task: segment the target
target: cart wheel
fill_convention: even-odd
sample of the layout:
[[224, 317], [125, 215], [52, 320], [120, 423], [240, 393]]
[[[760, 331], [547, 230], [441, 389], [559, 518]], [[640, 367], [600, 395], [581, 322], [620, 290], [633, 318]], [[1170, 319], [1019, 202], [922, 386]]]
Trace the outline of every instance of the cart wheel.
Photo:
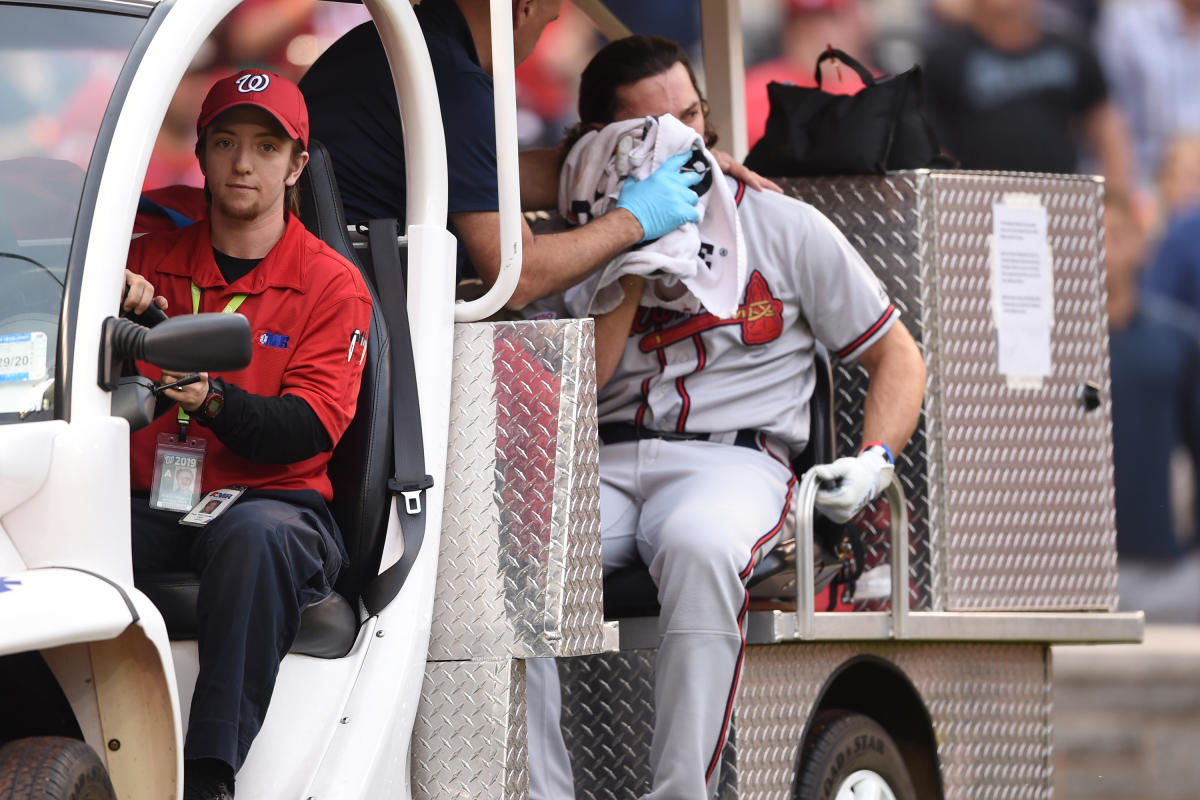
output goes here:
[[97, 754], [84, 742], [75, 739], [60, 737], [32, 737], [9, 742], [0, 748], [0, 797], [22, 800], [115, 800], [116, 796], [106, 770]]
[[805, 744], [797, 777], [795, 800], [853, 800], [864, 798], [879, 800], [916, 800], [916, 794], [904, 763], [894, 742], [881, 726], [865, 715], [846, 711], [829, 710], [818, 713], [813, 723], [812, 733]]

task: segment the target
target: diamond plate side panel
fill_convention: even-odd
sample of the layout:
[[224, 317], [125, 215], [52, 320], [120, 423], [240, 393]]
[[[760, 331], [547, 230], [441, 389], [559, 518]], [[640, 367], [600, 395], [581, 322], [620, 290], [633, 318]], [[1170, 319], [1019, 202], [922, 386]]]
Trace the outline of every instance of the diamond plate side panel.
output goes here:
[[524, 800], [528, 795], [528, 785], [524, 665], [523, 661], [498, 660], [490, 661], [428, 663], [414, 728], [411, 756], [413, 797], [417, 800], [458, 800], [462, 798], [496, 798], [500, 800]]
[[[577, 800], [626, 800], [646, 794], [651, 788], [650, 754], [654, 720], [653, 685], [655, 650], [633, 650], [560, 660], [558, 664], [562, 688], [562, 723], [564, 740], [571, 757]], [[717, 800], [738, 800], [737, 719], [730, 727], [722, 758]]]
[[[848, 660], [868, 654], [895, 664], [913, 683], [931, 715], [947, 800], [1050, 800], [1052, 785], [1051, 689], [1048, 648], [1042, 645], [942, 644], [882, 644], [874, 645], [795, 644], [748, 647], [735, 716], [734, 735], [726, 749], [719, 797], [724, 800], [790, 800], [798, 750], [804, 726], [827, 681]], [[650, 788], [649, 755], [653, 724], [653, 651], [628, 651], [560, 661], [563, 690], [563, 726], [580, 800], [616, 800], [639, 796]]]
[[[1116, 565], [1111, 456], [1111, 412], [1102, 264], [1102, 185], [1088, 178], [1001, 174], [939, 173], [933, 174], [940, 292], [944, 469], [943, 489], [946, 496], [945, 609], [1116, 609]], [[993, 206], [1009, 191], [1037, 194], [1048, 213], [1048, 237], [1054, 260], [1054, 323], [1051, 347], [1052, 371], [1041, 389], [1011, 390], [997, 370], [995, 334], [991, 316], [988, 260]], [[1101, 387], [1102, 408], [1086, 414], [1074, 402], [1079, 386], [1089, 379]]]
[[[596, 407], [594, 325], [589, 318], [567, 330], [564, 351], [564, 380], [573, 382], [563, 392], [564, 401], [560, 421], [560, 435], [574, 443], [569, 458], [566, 448], [559, 448], [557, 472], [555, 510], [567, 512], [555, 520], [556, 529], [568, 531], [562, 559], [550, 558], [556, 568], [549, 572], [548, 585], [562, 600], [553, 618], [559, 621], [560, 627], [556, 651], [562, 655], [579, 655], [600, 652], [606, 649], [603, 639], [602, 569], [599, 506], [598, 437]], [[554, 542], [561, 543], [563, 537], [555, 537]]]
[[592, 800], [640, 797], [649, 790], [651, 778], [649, 763], [654, 717], [653, 698], [654, 651], [637, 650], [566, 659], [559, 662], [563, 702], [562, 722], [564, 739], [572, 761], [577, 800]]
[[[1115, 535], [1112, 512], [1111, 449], [1107, 335], [1101, 267], [1101, 185], [1084, 177], [918, 171], [891, 175], [787, 180], [788, 191], [824, 211], [863, 255], [886, 286], [924, 352], [928, 374], [924, 415], [897, 468], [908, 494], [910, 519], [911, 605], [918, 610], [1112, 610], [1116, 608]], [[1049, 212], [1049, 245], [1055, 254], [1055, 323], [1052, 346], [1053, 373], [1040, 390], [1011, 390], [996, 369], [995, 336], [991, 321], [988, 253], [993, 203], [1009, 192], [1038, 193]], [[835, 372], [839, 449], [846, 453], [859, 443], [866, 372], [838, 367]], [[886, 516], [880, 504], [862, 517], [868, 569], [887, 561]], [[1073, 404], [1080, 383], [1091, 380], [1102, 388], [1103, 406], [1086, 415]], [[856, 608], [887, 608], [884, 600], [856, 603]]]
[[428, 659], [449, 660], [510, 653], [515, 647], [513, 632], [506, 619], [499, 555], [500, 510], [494, 499], [497, 443], [493, 332], [488, 324], [456, 325], [443, 522]]
[[[867, 176], [791, 179], [779, 181], [787, 193], [814, 206], [832, 220], [881, 281], [917, 344], [926, 345], [932, 325], [930, 295], [934, 282], [928, 279], [931, 215], [927, 213], [925, 185], [929, 173], [909, 172], [883, 177]], [[910, 442], [897, 457], [897, 470], [906, 494], [909, 518], [910, 607], [915, 610], [934, 609], [933, 546], [937, 531], [931, 524], [930, 500], [931, 494], [928, 428], [936, 418], [928, 402]], [[834, 364], [835, 407], [838, 453], [855, 453], [862, 442], [862, 410], [868, 381], [866, 371], [858, 365]], [[855, 522], [861, 527], [866, 570], [888, 561], [888, 526], [886, 504], [880, 503]], [[924, 345], [928, 380], [937, 377], [936, 351]], [[859, 602], [856, 607], [871, 610], [889, 607], [889, 601]], [[927, 388], [927, 398], [936, 396], [933, 386]]]
[[452, 393], [446, 514], [429, 658], [446, 659], [547, 656], [603, 650], [594, 387], [594, 362], [591, 321], [556, 321], [457, 325]]
[[803, 727], [827, 680], [842, 663], [866, 653], [892, 662], [910, 678], [929, 710], [936, 734], [946, 800], [1050, 800], [1052, 786], [1051, 743], [1051, 698], [1047, 648], [1039, 645], [998, 645], [883, 644], [870, 646], [842, 645], [774, 645], [748, 648], [743, 682], [738, 697], [738, 774], [742, 800], [789, 800]]

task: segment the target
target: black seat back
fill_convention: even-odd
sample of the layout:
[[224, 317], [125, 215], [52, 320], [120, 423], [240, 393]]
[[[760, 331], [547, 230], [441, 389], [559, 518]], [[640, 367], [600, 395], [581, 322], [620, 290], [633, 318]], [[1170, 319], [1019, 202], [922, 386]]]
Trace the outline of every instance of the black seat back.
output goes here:
[[834, 421], [832, 369], [827, 352], [820, 343], [816, 343], [813, 362], [815, 384], [809, 400], [810, 419], [808, 439], [805, 449], [791, 461], [794, 472], [799, 478], [813, 466], [833, 462], [836, 457], [836, 430]]
[[363, 274], [371, 294], [373, 304], [367, 350], [355, 416], [334, 450], [327, 468], [334, 494], [330, 508], [341, 530], [350, 562], [341, 572], [335, 589], [353, 603], [365, 586], [378, 572], [391, 504], [387, 483], [392, 471], [390, 396], [390, 339], [371, 277], [358, 258], [347, 234], [346, 222], [328, 153], [316, 140], [309, 142], [310, 161], [301, 176], [301, 220], [308, 229], [357, 266]]

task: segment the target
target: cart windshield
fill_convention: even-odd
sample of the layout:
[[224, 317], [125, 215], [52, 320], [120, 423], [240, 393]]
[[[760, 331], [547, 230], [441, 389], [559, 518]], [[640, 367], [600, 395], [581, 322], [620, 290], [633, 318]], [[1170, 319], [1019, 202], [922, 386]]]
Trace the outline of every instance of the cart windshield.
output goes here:
[[84, 177], [114, 84], [145, 18], [73, 8], [0, 4], [0, 425], [52, 417], [57, 340], [66, 270], [82, 195]]

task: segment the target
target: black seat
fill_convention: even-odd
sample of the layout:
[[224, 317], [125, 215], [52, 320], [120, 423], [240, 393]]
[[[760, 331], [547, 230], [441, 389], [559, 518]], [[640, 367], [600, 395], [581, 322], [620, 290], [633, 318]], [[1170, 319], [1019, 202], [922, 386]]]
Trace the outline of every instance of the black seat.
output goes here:
[[[814, 465], [833, 462], [836, 451], [836, 430], [834, 425], [832, 372], [828, 356], [824, 348], [818, 344], [814, 356], [815, 385], [809, 402], [810, 416], [809, 439], [804, 451], [793, 460], [792, 467], [798, 477]], [[657, 596], [657, 588], [644, 564], [638, 563], [615, 571], [604, 578], [604, 614], [606, 619], [657, 616], [660, 612]], [[753, 598], [775, 598], [785, 594], [773, 590], [771, 578], [779, 577], [779, 583], [787, 582], [786, 572], [795, 568], [795, 549], [791, 540], [787, 540], [765, 555], [747, 581]], [[815, 590], [819, 591], [827, 586], [840, 571], [840, 563], [834, 555], [823, 550], [820, 543], [824, 537], [817, 534], [814, 543], [816, 551]], [[818, 515], [814, 521], [816, 525], [834, 525], [830, 521]]]
[[[324, 658], [343, 657], [354, 644], [359, 626], [358, 599], [367, 582], [377, 574], [391, 505], [387, 482], [392, 472], [389, 356], [390, 338], [371, 279], [364, 273], [373, 301], [370, 335], [355, 416], [333, 452], [327, 469], [335, 496], [329, 507], [342, 533], [350, 563], [342, 568], [334, 593], [303, 610], [300, 630], [289, 652]], [[301, 177], [301, 219], [307, 228], [363, 271], [347, 234], [346, 223], [327, 151], [318, 141], [309, 142], [310, 161]], [[137, 585], [160, 609], [172, 639], [196, 638], [196, 601], [199, 577], [189, 573], [164, 574], [138, 574]]]

